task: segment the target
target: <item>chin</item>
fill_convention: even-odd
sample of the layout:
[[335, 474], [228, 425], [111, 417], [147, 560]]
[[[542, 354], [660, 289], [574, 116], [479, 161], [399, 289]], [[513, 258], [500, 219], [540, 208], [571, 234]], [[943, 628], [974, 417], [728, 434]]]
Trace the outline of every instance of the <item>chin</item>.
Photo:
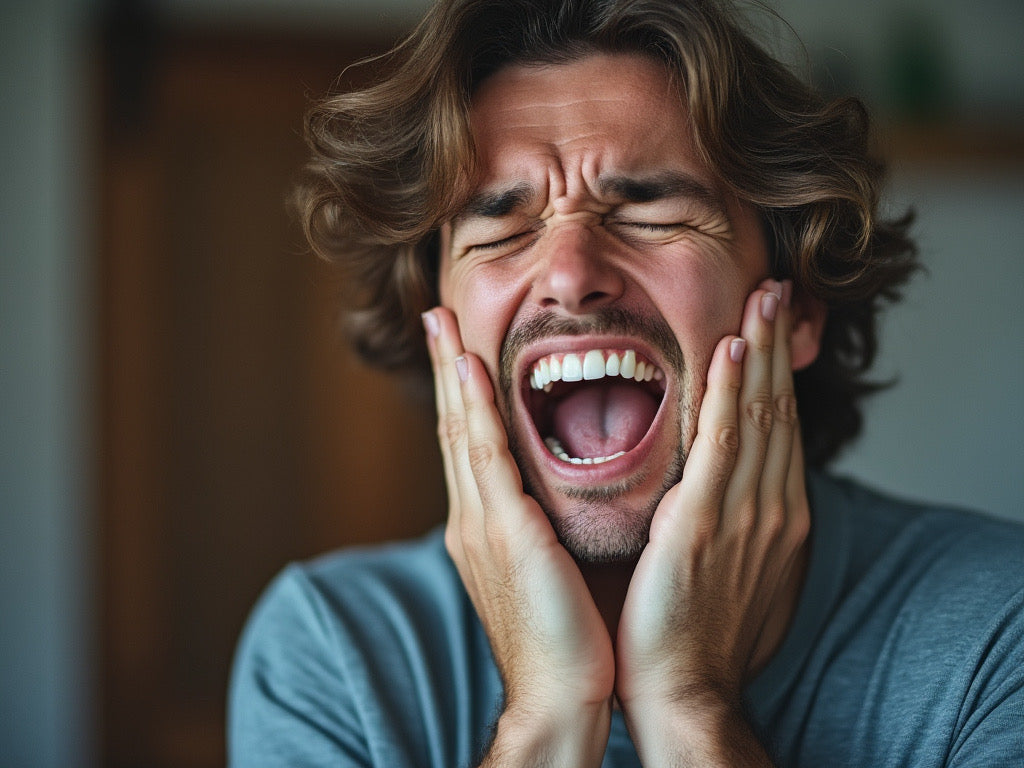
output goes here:
[[644, 493], [639, 489], [621, 485], [582, 489], [569, 487], [550, 493], [538, 492], [530, 481], [525, 482], [525, 491], [536, 499], [549, 518], [561, 544], [577, 562], [599, 564], [635, 562], [640, 556], [648, 541], [651, 522], [663, 496], [681, 477], [684, 459], [681, 449], [667, 465], [656, 491]]
[[[578, 563], [613, 563], [636, 562], [648, 541], [652, 519], [663, 497], [681, 479], [686, 455], [679, 441], [680, 430], [685, 422], [683, 406], [674, 408], [663, 402], [659, 429], [662, 439], [649, 435], [654, 445], [644, 446], [642, 459], [635, 456], [622, 457], [610, 466], [568, 465], [548, 452], [534, 430], [525, 434], [517, 430], [510, 430], [509, 448], [520, 470], [525, 492], [536, 500], [549, 519], [561, 544]], [[632, 466], [632, 470], [623, 475], [608, 475], [609, 471]]]

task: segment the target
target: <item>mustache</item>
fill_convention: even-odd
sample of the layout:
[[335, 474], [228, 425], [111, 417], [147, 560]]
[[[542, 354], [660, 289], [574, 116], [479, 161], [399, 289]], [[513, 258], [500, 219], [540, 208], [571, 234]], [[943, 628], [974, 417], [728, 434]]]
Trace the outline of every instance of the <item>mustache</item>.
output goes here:
[[525, 347], [542, 339], [554, 336], [577, 336], [589, 334], [610, 334], [632, 336], [642, 339], [659, 351], [665, 361], [677, 374], [682, 375], [684, 368], [683, 355], [675, 335], [663, 318], [642, 315], [623, 308], [607, 307], [596, 311], [584, 317], [574, 318], [549, 313], [537, 315], [523, 322], [510, 331], [503, 342], [500, 352], [499, 384], [504, 392], [508, 393], [514, 385], [514, 364]]

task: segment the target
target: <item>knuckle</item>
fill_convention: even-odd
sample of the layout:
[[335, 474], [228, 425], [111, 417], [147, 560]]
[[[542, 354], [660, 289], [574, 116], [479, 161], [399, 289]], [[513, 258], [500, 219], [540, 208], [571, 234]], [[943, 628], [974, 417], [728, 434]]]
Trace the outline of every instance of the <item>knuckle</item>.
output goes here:
[[733, 456], [738, 452], [739, 444], [739, 434], [737, 428], [732, 424], [722, 424], [709, 431], [706, 436], [709, 443], [716, 451], [727, 456]]
[[782, 539], [787, 529], [787, 521], [785, 511], [780, 505], [769, 505], [761, 511], [760, 527], [767, 539], [771, 541], [778, 541]]
[[473, 473], [478, 476], [486, 472], [490, 467], [495, 459], [496, 451], [495, 446], [491, 443], [487, 441], [475, 441], [468, 446], [468, 460]]
[[464, 417], [448, 414], [438, 423], [439, 439], [451, 445], [460, 445], [465, 441], [467, 433], [467, 423]]
[[774, 417], [774, 405], [768, 398], [762, 397], [758, 397], [745, 404], [744, 409], [744, 413], [747, 420], [758, 432], [768, 433], [771, 429]]
[[774, 403], [774, 417], [780, 423], [788, 426], [794, 424], [797, 419], [797, 406], [796, 399], [793, 393], [786, 391], [775, 396]]
[[716, 386], [728, 395], [734, 396], [738, 396], [742, 389], [742, 381], [738, 379], [731, 379], [719, 382]]
[[800, 545], [806, 540], [810, 533], [811, 525], [809, 514], [800, 514], [794, 516], [789, 525], [789, 535], [791, 544], [794, 548]]

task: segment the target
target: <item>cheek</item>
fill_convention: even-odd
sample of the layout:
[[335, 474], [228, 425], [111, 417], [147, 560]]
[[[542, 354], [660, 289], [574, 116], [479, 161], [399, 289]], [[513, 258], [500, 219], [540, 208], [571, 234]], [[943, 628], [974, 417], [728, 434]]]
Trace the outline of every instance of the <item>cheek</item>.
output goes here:
[[491, 376], [495, 375], [497, 359], [504, 333], [502, 322], [503, 311], [494, 300], [502, 286], [495, 285], [494, 276], [480, 275], [478, 270], [470, 270], [466, 264], [453, 263], [450, 259], [450, 231], [446, 224], [441, 231], [441, 255], [438, 284], [440, 303], [445, 307], [453, 311], [459, 324], [459, 329], [464, 349], [480, 357]]
[[442, 302], [456, 314], [465, 350], [480, 357], [492, 378], [496, 377], [498, 359], [502, 342], [516, 310], [514, 292], [507, 282], [478, 270], [472, 275], [461, 275], [457, 269], [442, 281]]
[[678, 395], [681, 418], [682, 442], [688, 453], [696, 432], [699, 410], [706, 388], [707, 373], [717, 344], [724, 336], [738, 333], [747, 291], [734, 271], [720, 269], [706, 263], [693, 265], [675, 273], [676, 277], [661, 283], [663, 290], [672, 292], [668, 303], [660, 302], [665, 319], [675, 331], [686, 366], [686, 374]]
[[673, 275], [668, 281], [662, 276], [658, 289], [668, 295], [659, 302], [666, 319], [675, 331], [685, 358], [696, 363], [709, 361], [716, 345], [723, 336], [738, 333], [748, 288], [734, 270], [717, 268], [716, 262], [694, 260], [684, 268], [664, 273]]

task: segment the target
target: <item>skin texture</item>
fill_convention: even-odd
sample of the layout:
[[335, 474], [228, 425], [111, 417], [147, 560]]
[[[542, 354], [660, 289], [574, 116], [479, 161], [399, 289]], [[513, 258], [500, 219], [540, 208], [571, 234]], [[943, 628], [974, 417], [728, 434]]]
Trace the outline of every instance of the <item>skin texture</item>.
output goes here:
[[[441, 304], [423, 317], [435, 375], [440, 440], [450, 501], [446, 543], [490, 639], [506, 688], [506, 703], [485, 765], [600, 765], [614, 697], [621, 706], [644, 765], [766, 765], [769, 761], [741, 716], [742, 683], [771, 656], [783, 637], [800, 589], [809, 519], [790, 371], [813, 360], [823, 320], [822, 312], [801, 307], [789, 285], [768, 279], [765, 240], [754, 209], [731, 196], [697, 160], [689, 139], [687, 115], [660, 65], [636, 56], [595, 55], [564, 65], [505, 68], [486, 81], [475, 96], [471, 115], [480, 168], [474, 200], [442, 231]], [[594, 467], [567, 466], [544, 449], [524, 403], [522, 380], [540, 354], [631, 346], [656, 362], [666, 375], [665, 401], [642, 444], [622, 458]]]

